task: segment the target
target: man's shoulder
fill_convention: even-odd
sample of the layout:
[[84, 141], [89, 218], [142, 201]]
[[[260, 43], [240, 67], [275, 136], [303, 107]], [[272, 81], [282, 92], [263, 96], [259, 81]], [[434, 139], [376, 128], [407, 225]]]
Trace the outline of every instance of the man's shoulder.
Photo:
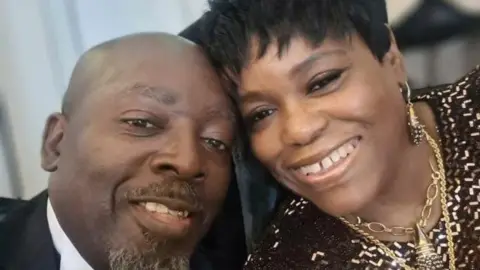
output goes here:
[[13, 198], [0, 198], [0, 225], [7, 225], [12, 222], [25, 219], [41, 204], [46, 203], [47, 195], [46, 190], [30, 200], [17, 199]]
[[9, 198], [0, 197], [0, 223], [5, 220], [6, 216], [11, 212], [29, 202], [21, 199]]
[[39, 195], [28, 201], [17, 199], [13, 199], [1, 198], [0, 201], [0, 256], [0, 262], [3, 263], [8, 259], [10, 254], [14, 251], [16, 246], [22, 238], [28, 224], [35, 221], [31, 217], [42, 215], [38, 213], [42, 206], [42, 204], [46, 204], [46, 200], [47, 196], [45, 191]]
[[26, 219], [30, 211], [31, 207], [28, 207], [31, 201], [20, 200], [22, 199], [0, 198], [0, 251], [4, 245], [8, 245], [9, 241], [7, 240], [14, 237], [15, 231], [18, 231], [23, 222], [22, 221]]

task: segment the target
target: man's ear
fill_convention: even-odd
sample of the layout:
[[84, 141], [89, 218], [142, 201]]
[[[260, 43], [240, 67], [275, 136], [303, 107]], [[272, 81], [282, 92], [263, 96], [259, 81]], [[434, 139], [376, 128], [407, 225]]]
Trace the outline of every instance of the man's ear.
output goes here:
[[60, 157], [60, 144], [64, 138], [64, 134], [67, 121], [64, 115], [60, 113], [56, 113], [49, 116], [46, 122], [44, 130], [42, 139], [41, 158], [41, 165], [43, 169], [49, 172], [54, 172], [57, 168], [58, 161]]
[[403, 56], [399, 49], [393, 32], [389, 26], [386, 25], [384, 26], [388, 28], [390, 41], [390, 47], [388, 51], [384, 56], [383, 61], [382, 60], [384, 66], [387, 66], [392, 69], [394, 73], [396, 78], [400, 85], [403, 85], [407, 79], [407, 75]]

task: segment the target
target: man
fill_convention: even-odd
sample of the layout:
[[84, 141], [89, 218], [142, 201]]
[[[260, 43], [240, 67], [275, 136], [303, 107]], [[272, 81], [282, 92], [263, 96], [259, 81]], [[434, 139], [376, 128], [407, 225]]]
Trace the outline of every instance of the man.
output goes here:
[[[42, 167], [51, 173], [47, 191], [11, 212], [0, 226], [0, 267], [7, 270], [40, 269], [84, 270], [94, 269], [188, 269], [195, 248], [214, 220], [227, 193], [230, 181], [231, 149], [234, 138], [234, 117], [229, 99], [222, 91], [219, 80], [201, 51], [197, 46], [179, 37], [166, 34], [137, 34], [106, 42], [93, 48], [83, 55], [75, 67], [63, 103], [62, 112], [51, 115], [47, 121], [42, 144]], [[209, 269], [195, 262], [208, 260], [213, 269], [221, 269], [225, 265], [212, 259], [217, 258], [243, 260], [243, 232], [241, 219], [230, 226], [232, 234], [241, 235], [227, 245], [215, 248], [215, 243], [221, 236], [209, 234], [195, 254], [191, 267], [197, 269]], [[238, 267], [232, 262], [231, 269]]]

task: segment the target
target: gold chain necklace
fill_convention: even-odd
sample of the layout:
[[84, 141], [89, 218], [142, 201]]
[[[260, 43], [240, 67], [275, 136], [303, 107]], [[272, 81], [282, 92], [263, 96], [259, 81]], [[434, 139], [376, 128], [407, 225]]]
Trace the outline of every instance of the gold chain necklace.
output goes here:
[[[414, 230], [416, 233], [416, 268], [408, 266], [405, 259], [399, 257], [389, 248], [379, 240], [359, 227], [358, 224], [354, 224], [342, 217], [338, 218], [356, 232], [361, 235], [366, 239], [382, 249], [383, 252], [407, 270], [415, 269], [422, 270], [441, 269], [443, 268], [441, 258], [436, 252], [422, 228], [422, 220], [417, 224]], [[432, 176], [433, 182], [437, 182], [440, 187], [440, 198], [442, 213], [445, 223], [447, 238], [449, 262], [449, 270], [456, 270], [455, 261], [455, 255], [453, 237], [453, 233], [451, 229], [450, 219], [447, 204], [447, 193], [445, 171], [440, 149], [434, 139], [424, 130], [422, 130], [431, 148], [433, 149], [438, 169], [439, 170], [435, 170], [432, 165]]]
[[[431, 215], [433, 204], [438, 195], [439, 191], [439, 180], [437, 176], [438, 174], [435, 169], [432, 163], [430, 164], [432, 171], [432, 181], [427, 189], [426, 196], [426, 200], [421, 212], [420, 218], [419, 225], [424, 231]], [[389, 227], [379, 222], [364, 222], [361, 218], [357, 216], [357, 221], [354, 225], [364, 227], [374, 233], [389, 233], [395, 236], [402, 236], [416, 233], [417, 230], [416, 227], [411, 227], [395, 226]]]

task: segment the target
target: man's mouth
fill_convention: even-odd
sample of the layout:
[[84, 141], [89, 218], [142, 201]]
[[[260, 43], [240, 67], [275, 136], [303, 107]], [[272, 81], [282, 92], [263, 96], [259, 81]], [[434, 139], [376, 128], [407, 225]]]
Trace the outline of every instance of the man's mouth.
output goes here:
[[166, 205], [154, 202], [142, 202], [141, 201], [140, 206], [142, 206], [148, 211], [155, 214], [168, 215], [181, 219], [183, 219], [187, 218], [190, 214], [190, 212], [186, 210], [174, 210], [167, 207]]
[[184, 201], [170, 198], [142, 198], [131, 202], [133, 206], [133, 210], [132, 212], [137, 221], [137, 223], [147, 231], [156, 235], [175, 238], [185, 236], [191, 229], [194, 224], [194, 220], [198, 219], [201, 214], [200, 208], [192, 205]]

